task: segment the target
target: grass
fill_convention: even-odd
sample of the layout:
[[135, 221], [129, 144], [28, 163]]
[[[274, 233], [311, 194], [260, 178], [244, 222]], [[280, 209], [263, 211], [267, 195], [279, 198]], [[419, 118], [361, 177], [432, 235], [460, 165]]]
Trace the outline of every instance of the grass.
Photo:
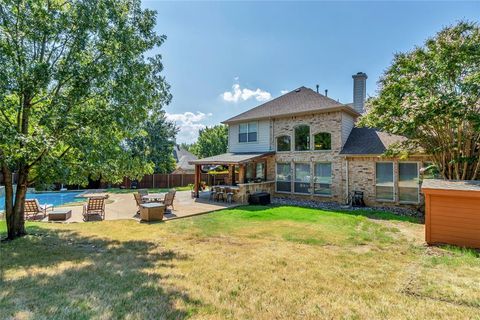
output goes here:
[[[229, 319], [408, 318], [477, 318], [480, 313], [480, 257], [477, 251], [447, 247], [427, 247], [422, 244], [423, 225], [413, 222], [388, 219], [388, 214], [365, 212], [345, 213], [294, 207], [274, 207], [246, 206], [190, 218], [155, 224], [140, 224], [134, 221], [111, 221], [71, 224], [28, 223], [29, 235], [17, 241], [1, 243], [0, 318], [37, 319], [65, 318], [88, 319], [184, 319]], [[5, 225], [0, 221], [0, 233], [5, 233]]]

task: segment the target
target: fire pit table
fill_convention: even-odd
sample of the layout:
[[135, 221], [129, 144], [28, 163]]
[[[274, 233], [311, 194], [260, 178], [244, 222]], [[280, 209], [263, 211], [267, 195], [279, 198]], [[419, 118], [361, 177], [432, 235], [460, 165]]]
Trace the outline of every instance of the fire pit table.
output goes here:
[[57, 209], [48, 213], [48, 221], [64, 221], [68, 220], [71, 216], [72, 211], [68, 209]]

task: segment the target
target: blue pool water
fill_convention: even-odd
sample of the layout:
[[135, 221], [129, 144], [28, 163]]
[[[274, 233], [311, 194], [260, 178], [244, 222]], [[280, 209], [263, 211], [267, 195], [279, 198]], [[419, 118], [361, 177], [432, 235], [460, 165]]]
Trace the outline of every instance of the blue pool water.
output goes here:
[[[56, 206], [71, 202], [79, 202], [84, 200], [84, 198], [80, 197], [75, 198], [84, 191], [73, 192], [67, 191], [69, 192], [55, 192], [33, 193], [27, 193], [26, 199], [37, 199], [40, 204], [51, 204]], [[4, 196], [0, 196], [0, 211], [3, 211], [5, 206], [5, 200]]]

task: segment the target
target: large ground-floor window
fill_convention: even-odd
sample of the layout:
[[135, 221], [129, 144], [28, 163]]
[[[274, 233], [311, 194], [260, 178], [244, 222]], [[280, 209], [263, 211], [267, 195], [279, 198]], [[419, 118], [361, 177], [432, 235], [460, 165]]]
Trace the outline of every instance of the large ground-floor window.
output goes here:
[[394, 162], [376, 162], [376, 199], [382, 201], [391, 201], [395, 200], [394, 189], [394, 173], [393, 168]]
[[291, 192], [291, 164], [289, 163], [277, 163], [276, 168], [276, 188], [277, 192]]
[[310, 185], [311, 179], [310, 168], [310, 164], [308, 163], [295, 163], [295, 175], [294, 192], [297, 193], [310, 193]]
[[417, 203], [419, 200], [419, 171], [417, 163], [410, 163], [406, 162], [404, 163], [399, 163], [399, 178], [398, 182], [399, 192], [399, 202], [410, 202]]
[[321, 195], [332, 195], [332, 174], [331, 163], [325, 163], [315, 163], [314, 189], [314, 194]]

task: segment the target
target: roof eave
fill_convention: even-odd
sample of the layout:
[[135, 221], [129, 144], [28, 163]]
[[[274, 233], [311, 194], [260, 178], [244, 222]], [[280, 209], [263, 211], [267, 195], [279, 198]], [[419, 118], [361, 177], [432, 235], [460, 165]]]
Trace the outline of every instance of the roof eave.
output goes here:
[[289, 113], [277, 115], [258, 117], [247, 118], [238, 120], [235, 120], [235, 117], [226, 120], [221, 122], [223, 124], [230, 124], [241, 123], [246, 121], [259, 120], [267, 120], [275, 118], [281, 118], [293, 116], [308, 115], [308, 114], [323, 113], [342, 111], [347, 113], [355, 117], [361, 116], [362, 115], [350, 107], [343, 105], [339, 105], [341, 106], [337, 106], [320, 109], [308, 111], [296, 112]]

